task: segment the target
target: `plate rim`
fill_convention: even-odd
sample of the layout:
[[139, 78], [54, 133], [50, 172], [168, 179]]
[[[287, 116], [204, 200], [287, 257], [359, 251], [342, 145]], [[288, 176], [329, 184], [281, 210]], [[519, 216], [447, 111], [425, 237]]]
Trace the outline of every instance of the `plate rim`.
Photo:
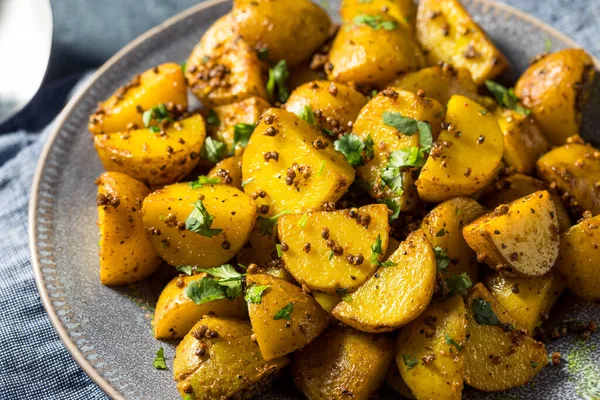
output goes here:
[[[88, 93], [90, 89], [103, 74], [129, 52], [147, 39], [160, 33], [170, 26], [188, 17], [205, 9], [230, 1], [231, 0], [207, 0], [180, 12], [148, 30], [126, 45], [106, 61], [73, 96], [69, 102], [55, 119], [55, 125], [48, 137], [38, 159], [31, 186], [27, 228], [31, 261], [35, 282], [43, 305], [52, 325], [65, 347], [73, 358], [91, 380], [111, 399], [126, 400], [120, 392], [105, 378], [94, 367], [86, 358], [70, 335], [50, 301], [50, 297], [44, 282], [36, 236], [37, 228], [37, 214], [39, 202], [40, 184], [50, 152], [60, 132], [73, 111], [83, 100]], [[493, 9], [498, 9], [515, 16], [545, 31], [551, 36], [559, 38], [570, 47], [586, 49], [567, 35], [536, 17], [514, 7], [496, 0], [465, 0], [488, 7], [488, 12]], [[596, 69], [600, 70], [600, 60], [590, 53]]]

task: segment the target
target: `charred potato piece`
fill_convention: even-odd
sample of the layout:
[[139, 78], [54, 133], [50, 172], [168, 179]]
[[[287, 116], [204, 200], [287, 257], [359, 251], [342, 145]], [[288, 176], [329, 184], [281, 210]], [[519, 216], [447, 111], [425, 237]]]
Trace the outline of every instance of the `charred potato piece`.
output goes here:
[[361, 0], [342, 0], [340, 7], [340, 14], [343, 22], [351, 22], [357, 17], [364, 15], [390, 17], [397, 21], [405, 30], [412, 33], [414, 29], [416, 13], [416, 8], [415, 3], [411, 0], [373, 0], [369, 1]]
[[209, 171], [208, 177], [219, 179], [221, 183], [229, 185], [241, 190], [242, 188], [242, 156], [232, 156], [224, 159], [217, 163], [214, 168]]

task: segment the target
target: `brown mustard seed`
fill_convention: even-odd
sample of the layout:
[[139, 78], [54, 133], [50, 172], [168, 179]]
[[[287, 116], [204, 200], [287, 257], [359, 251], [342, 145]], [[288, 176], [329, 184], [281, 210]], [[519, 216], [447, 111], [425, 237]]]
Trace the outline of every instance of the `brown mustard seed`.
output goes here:
[[325, 138], [321, 137], [318, 137], [317, 139], [312, 142], [313, 147], [318, 150], [328, 147], [328, 142]]
[[335, 246], [335, 241], [334, 241], [330, 239], [328, 241], [327, 239], [326, 245], [327, 247], [332, 248]]
[[197, 355], [195, 356], [201, 357], [205, 356], [206, 352], [206, 345], [202, 343], [202, 345], [198, 347], [195, 354]]
[[283, 242], [281, 244], [281, 249], [284, 253], [285, 252], [289, 250], [289, 245], [287, 243]]
[[333, 251], [336, 256], [339, 256], [343, 255], [344, 251], [343, 247], [341, 246], [336, 244], [333, 248]]
[[326, 240], [329, 239], [330, 233], [328, 228], [327, 227], [323, 227], [321, 233], [321, 237]]
[[477, 144], [480, 145], [484, 143], [485, 139], [486, 138], [482, 135], [481, 134], [477, 140]]
[[200, 340], [204, 338], [208, 330], [208, 327], [204, 325], [199, 326], [196, 330], [192, 332], [192, 335], [195, 339]]
[[471, 175], [472, 171], [472, 169], [468, 167], [467, 167], [464, 172], [464, 176], [467, 177], [469, 177]]
[[305, 253], [309, 253], [311, 249], [311, 245], [310, 243], [306, 243], [303, 247], [303, 250]]
[[266, 125], [271, 125], [274, 121], [274, 119], [272, 115], [266, 115], [263, 120]]
[[[264, 135], [269, 136], [275, 136], [278, 132], [279, 131], [275, 128], [271, 126], [272, 127], [267, 128], [263, 133]], [[266, 116], [265, 119], [266, 121]]]
[[556, 366], [560, 365], [561, 361], [561, 354], [558, 352], [553, 352], [551, 356], [552, 363], [555, 367]]
[[518, 283], [515, 283], [511, 288], [511, 292], [515, 294], [519, 294], [520, 292], [520, 288]]
[[250, 274], [254, 274], [259, 272], [259, 268], [257, 264], [253, 263], [250, 263], [247, 268], [247, 273]]
[[230, 242], [229, 242], [225, 240], [221, 244], [221, 246], [224, 250], [228, 250], [232, 247], [231, 246]]
[[360, 224], [367, 229], [371, 222], [371, 216], [367, 214], [368, 215], [363, 215], [360, 219]]
[[271, 159], [277, 161], [278, 161], [279, 155], [279, 153], [275, 151], [271, 151], [263, 153], [263, 155], [265, 162], [269, 162]]
[[334, 83], [331, 83], [328, 89], [329, 93], [333, 96], [336, 97], [338, 93], [338, 90]]
[[288, 168], [286, 174], [285, 182], [288, 186], [293, 184], [296, 177], [296, 174], [292, 168]]
[[352, 218], [357, 218], [359, 215], [358, 210], [355, 208], [351, 208], [349, 212], [349, 216]]
[[491, 357], [491, 362], [496, 365], [498, 365], [502, 363], [502, 357], [498, 356], [495, 356]]
[[[270, 206], [265, 204], [264, 204], [259, 207], [259, 213], [265, 215], [263, 214], [267, 214], [269, 212]], [[258, 195], [257, 196], [258, 198]]]
[[362, 264], [364, 261], [364, 257], [363, 255], [359, 253], [354, 258], [354, 262], [353, 260], [354, 265], [362, 265]]

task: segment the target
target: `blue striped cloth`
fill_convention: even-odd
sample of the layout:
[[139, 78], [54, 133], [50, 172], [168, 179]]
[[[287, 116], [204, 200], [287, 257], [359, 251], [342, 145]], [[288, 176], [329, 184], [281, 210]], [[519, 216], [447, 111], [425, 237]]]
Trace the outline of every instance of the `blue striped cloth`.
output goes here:
[[[17, 119], [0, 127], [0, 132], [11, 132], [0, 136], [0, 231], [2, 235], [0, 242], [0, 399], [54, 399], [58, 400], [107, 399], [105, 395], [86, 375], [74, 361], [60, 341], [43, 308], [35, 285], [29, 255], [27, 236], [27, 208], [33, 173], [42, 147], [52, 128], [52, 124], [43, 129], [36, 126], [53, 118], [64, 104], [72, 87], [83, 76], [79, 75], [45, 85], [34, 101]], [[510, 4], [540, 18], [571, 37], [600, 58], [600, 0], [505, 0]], [[164, 6], [161, 10], [167, 17], [173, 11]]]

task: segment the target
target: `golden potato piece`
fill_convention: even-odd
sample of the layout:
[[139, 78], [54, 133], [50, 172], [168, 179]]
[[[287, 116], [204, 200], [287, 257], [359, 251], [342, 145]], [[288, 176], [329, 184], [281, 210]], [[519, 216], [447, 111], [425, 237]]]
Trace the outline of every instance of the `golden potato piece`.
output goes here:
[[411, 233], [389, 260], [397, 265], [391, 266], [383, 266], [367, 281], [351, 294], [350, 298], [339, 303], [333, 310], [333, 316], [344, 323], [359, 330], [369, 332], [388, 332], [405, 325], [416, 318], [427, 308], [434, 291], [437, 272], [435, 254], [423, 231], [418, 230]]
[[462, 233], [463, 227], [487, 211], [473, 199], [459, 197], [441, 203], [426, 215], [421, 224], [421, 228], [434, 248], [439, 247], [444, 251], [450, 260], [447, 269], [442, 272], [445, 277], [466, 273], [474, 284], [478, 281], [479, 267], [475, 259], [475, 255], [464, 239]]
[[292, 91], [300, 86], [313, 81], [322, 80], [326, 79], [326, 74], [322, 68], [316, 70], [310, 67], [311, 62], [304, 62], [291, 70], [289, 76], [287, 80], [287, 86], [288, 90]]
[[425, 164], [416, 183], [419, 195], [424, 200], [430, 202], [440, 202], [451, 198], [472, 195], [492, 181], [501, 165], [501, 160], [504, 150], [502, 133], [494, 117], [477, 103], [463, 96], [453, 96], [449, 101], [445, 121], [448, 125], [448, 129], [442, 130], [436, 144]]
[[580, 297], [592, 301], [596, 301], [600, 300], [600, 253], [598, 246], [600, 242], [600, 216], [596, 216], [592, 218], [587, 218], [564, 233], [561, 238], [559, 256], [555, 265], [557, 272], [569, 288], [571, 290]]
[[[348, 163], [342, 154], [334, 150], [333, 146], [322, 147], [312, 144], [319, 138], [326, 140], [317, 128], [289, 112], [281, 109], [273, 108], [266, 110], [252, 135], [244, 153], [242, 169], [243, 179], [247, 184], [243, 187], [246, 194], [256, 193], [257, 206], [267, 205], [269, 210], [266, 216], [272, 216], [284, 211], [299, 212], [320, 209], [325, 203], [337, 201], [345, 192], [354, 179], [354, 170]], [[262, 191], [265, 196], [258, 196]]]
[[352, 22], [355, 18], [363, 15], [389, 17], [395, 20], [408, 32], [414, 33], [414, 29], [416, 17], [416, 8], [415, 3], [411, 0], [372, 0], [368, 1], [362, 0], [342, 0], [340, 7], [340, 14], [343, 22]]
[[248, 241], [242, 248], [237, 255], [237, 260], [244, 265], [247, 266], [252, 263], [256, 263], [259, 267], [266, 268], [276, 261], [278, 258], [276, 247], [276, 243], [277, 231], [276, 233], [277, 224], [271, 235], [261, 231], [260, 227], [256, 225], [250, 234]]
[[367, 400], [371, 394], [375, 392], [383, 381], [393, 356], [393, 342], [389, 337], [358, 332], [349, 328], [339, 327], [331, 327], [322, 335], [302, 350], [295, 354], [292, 366], [292, 373], [295, 385], [302, 391], [307, 398], [317, 400], [352, 398], [358, 400]]
[[583, 49], [565, 49], [546, 56], [529, 67], [518, 81], [515, 87], [515, 92], [525, 106], [531, 109], [534, 118], [548, 140], [555, 145], [561, 145], [565, 143], [567, 138], [580, 133], [581, 111], [588, 99], [595, 73], [593, 61]]
[[205, 315], [211, 315], [244, 319], [248, 317], [247, 306], [240, 295], [232, 300], [226, 298], [200, 304], [196, 304], [184, 293], [189, 283], [200, 280], [207, 276], [204, 272], [190, 276], [179, 276], [172, 279], [162, 291], [157, 301], [153, 319], [154, 337], [160, 340], [172, 340], [184, 337], [197, 322]]
[[321, 292], [314, 292], [313, 294], [315, 299], [324, 310], [330, 315], [334, 308], [341, 300], [341, 297], [328, 294]]
[[545, 347], [542, 343], [536, 341], [514, 326], [514, 322], [496, 300], [488, 291], [483, 284], [479, 283], [474, 287], [466, 301], [468, 323], [467, 328], [467, 334], [469, 338], [465, 347], [465, 380], [467, 384], [477, 389], [488, 392], [503, 391], [526, 384], [533, 377], [548, 363], [548, 359]]
[[[354, 209], [305, 213], [306, 217], [302, 214], [291, 214], [282, 216], [279, 221], [279, 236], [282, 242], [282, 251], [286, 245], [287, 250], [283, 252], [283, 259], [286, 268], [300, 284], [304, 284], [310, 289], [324, 292], [333, 295], [354, 291], [375, 272], [378, 265], [370, 260], [371, 248], [379, 240], [381, 244], [381, 256], [385, 253], [388, 241], [389, 226], [387, 205], [377, 204]], [[303, 218], [305, 218], [304, 227], [299, 227]]]
[[[174, 378], [177, 383], [177, 389], [183, 398], [190, 393], [193, 399], [198, 400], [226, 399], [236, 395], [240, 398], [249, 398], [268, 389], [270, 381], [290, 362], [289, 357], [283, 357], [265, 362], [261, 355], [258, 346], [251, 340], [252, 330], [249, 322], [225, 317], [204, 316], [183, 339], [177, 347], [173, 368]], [[211, 332], [216, 332], [217, 336], [212, 338]]]
[[547, 191], [540, 191], [516, 200], [508, 204], [497, 207], [494, 211], [482, 216], [463, 228], [463, 235], [467, 243], [477, 254], [477, 258], [490, 266], [507, 275], [538, 276], [545, 274], [551, 269], [558, 255], [559, 239], [559, 231], [554, 202]]
[[118, 172], [104, 172], [97, 181], [98, 189], [97, 204], [100, 235], [99, 247], [100, 265], [100, 282], [105, 285], [124, 285], [133, 283], [146, 278], [155, 272], [161, 263], [160, 257], [154, 249], [146, 234], [142, 220], [141, 207], [143, 199], [151, 192], [145, 185], [126, 175]]
[[97, 110], [90, 116], [88, 128], [91, 133], [96, 134], [125, 132], [133, 126], [143, 127], [143, 113], [139, 112], [139, 108], [145, 111], [161, 104], [171, 103], [176, 107], [186, 110], [188, 105], [186, 85], [181, 65], [173, 63], [166, 63], [146, 71], [135, 77], [128, 83], [116, 91], [110, 98], [99, 104]]
[[240, 34], [249, 45], [254, 48], [267, 48], [269, 59], [274, 62], [285, 59], [289, 67], [293, 67], [308, 59], [327, 38], [331, 22], [326, 11], [309, 0], [234, 0], [232, 12]]
[[327, 312], [322, 309], [313, 297], [303, 292], [301, 288], [285, 281], [267, 274], [250, 274], [246, 276], [247, 287], [258, 286], [268, 286], [259, 297], [259, 302], [248, 301], [248, 310], [255, 338], [264, 359], [269, 360], [285, 355], [303, 347], [312, 341], [327, 328], [329, 321]]
[[481, 28], [471, 17], [458, 0], [423, 0], [419, 2], [416, 27], [417, 39], [422, 47], [427, 53], [428, 63], [433, 64], [442, 61], [469, 70], [475, 83], [481, 84], [486, 80], [495, 78], [507, 69], [508, 61]]
[[398, 366], [395, 361], [392, 361], [386, 375], [385, 382], [403, 397], [409, 399], [415, 399], [415, 398], [410, 389], [406, 384], [403, 379], [398, 369]]
[[498, 302], [517, 323], [520, 326], [528, 330], [529, 334], [533, 335], [535, 328], [543, 323], [543, 315], [548, 316], [552, 307], [566, 286], [561, 279], [553, 271], [543, 276], [530, 278], [512, 277], [505, 276], [495, 272], [485, 278], [485, 283]]
[[563, 146], [555, 148], [540, 158], [537, 162], [537, 175], [550, 185], [555, 185], [566, 200], [569, 207], [575, 214], [582, 215], [584, 211], [589, 211], [594, 215], [600, 214], [600, 198], [597, 185], [600, 180], [600, 159], [596, 158], [598, 150], [590, 145], [578, 144], [568, 144]]
[[[232, 258], [244, 245], [256, 221], [257, 211], [253, 201], [240, 190], [224, 184], [206, 185], [194, 190], [188, 183], [177, 183], [156, 191], [149, 195], [144, 201], [143, 206], [144, 224], [149, 233], [150, 240], [162, 258], [170, 264], [176, 266], [195, 265], [201, 268], [210, 268], [218, 266]], [[196, 215], [199, 211], [199, 204], [214, 220], [207, 226], [202, 226], [208, 233], [194, 227], [198, 224], [202, 225], [202, 217]]]
[[121, 172], [150, 185], [162, 185], [176, 182], [191, 172], [198, 162], [201, 148], [206, 134], [204, 119], [199, 115], [195, 115], [171, 125], [164, 131], [155, 132], [151, 129], [141, 129], [128, 132], [94, 135], [94, 146], [105, 169], [111, 171]]
[[196, 46], [198, 49], [194, 51], [200, 51], [204, 54], [209, 55], [213, 55], [219, 52], [224, 43], [233, 41], [238, 35], [238, 30], [235, 21], [231, 12], [229, 12], [216, 20], [203, 35], [200, 41]]
[[403, 329], [396, 342], [396, 362], [403, 380], [417, 399], [431, 399], [460, 400], [462, 396], [464, 369], [464, 347], [466, 343], [467, 326], [466, 311], [462, 296], [454, 296], [441, 302], [432, 303], [420, 316]]
[[217, 163], [208, 173], [208, 177], [219, 179], [221, 183], [229, 185], [238, 189], [242, 190], [242, 156], [232, 156], [224, 159]]

